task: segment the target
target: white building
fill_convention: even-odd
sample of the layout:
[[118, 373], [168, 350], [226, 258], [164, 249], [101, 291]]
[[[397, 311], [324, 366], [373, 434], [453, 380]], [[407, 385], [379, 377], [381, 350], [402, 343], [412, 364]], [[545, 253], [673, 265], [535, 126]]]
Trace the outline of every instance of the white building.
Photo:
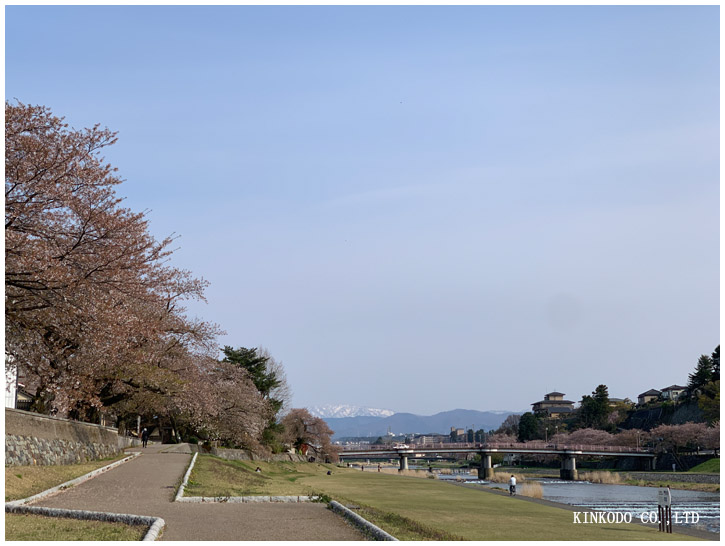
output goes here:
[[18, 385], [17, 374], [17, 368], [12, 363], [13, 357], [6, 353], [5, 358], [5, 374], [6, 378], [5, 401], [5, 408], [17, 408], [17, 389]]

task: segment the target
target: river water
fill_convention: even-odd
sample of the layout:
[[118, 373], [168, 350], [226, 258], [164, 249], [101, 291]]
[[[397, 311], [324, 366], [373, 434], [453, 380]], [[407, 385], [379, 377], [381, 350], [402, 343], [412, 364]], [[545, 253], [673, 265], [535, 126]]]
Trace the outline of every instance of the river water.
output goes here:
[[[633, 520], [640, 521], [640, 515], [652, 512], [657, 513], [657, 498], [658, 488], [623, 485], [596, 484], [584, 481], [566, 481], [555, 479], [535, 479], [542, 485], [543, 499], [597, 511], [631, 513]], [[678, 490], [671, 490], [672, 502], [673, 524], [680, 525], [720, 533], [720, 493]], [[491, 487], [507, 488], [506, 484], [497, 484], [474, 479], [471, 475], [459, 474], [439, 475], [439, 479], [459, 480], [464, 479], [466, 483], [480, 484]], [[696, 512], [699, 516], [699, 522], [685, 521], [684, 512]], [[676, 513], [679, 517], [679, 522], [674, 520]]]

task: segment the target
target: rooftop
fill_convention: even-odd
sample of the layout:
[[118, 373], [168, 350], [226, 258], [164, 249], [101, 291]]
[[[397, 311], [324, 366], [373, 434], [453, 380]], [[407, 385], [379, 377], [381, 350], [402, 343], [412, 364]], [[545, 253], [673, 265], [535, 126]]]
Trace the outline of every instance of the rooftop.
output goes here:
[[651, 389], [639, 395], [640, 396], [657, 396], [661, 394], [661, 391], [659, 391], [655, 389]]
[[678, 385], [672, 385], [668, 387], [662, 389], [662, 392], [676, 390], [684, 390], [687, 388], [686, 387]]

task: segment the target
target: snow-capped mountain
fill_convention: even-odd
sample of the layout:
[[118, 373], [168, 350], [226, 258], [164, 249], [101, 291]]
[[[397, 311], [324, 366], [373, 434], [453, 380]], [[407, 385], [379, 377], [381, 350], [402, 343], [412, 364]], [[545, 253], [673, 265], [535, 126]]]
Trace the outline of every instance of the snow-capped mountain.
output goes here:
[[307, 409], [313, 416], [323, 418], [337, 418], [365, 416], [376, 417], [388, 417], [396, 413], [394, 411], [386, 409], [380, 409], [364, 407], [348, 405], [324, 405], [308, 407]]

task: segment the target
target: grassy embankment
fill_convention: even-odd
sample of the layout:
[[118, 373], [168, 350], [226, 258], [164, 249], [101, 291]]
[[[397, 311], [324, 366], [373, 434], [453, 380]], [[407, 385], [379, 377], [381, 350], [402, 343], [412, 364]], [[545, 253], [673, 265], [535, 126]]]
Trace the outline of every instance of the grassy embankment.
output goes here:
[[5, 501], [16, 500], [28, 497], [46, 490], [65, 482], [81, 476], [127, 456], [129, 454], [123, 453], [118, 456], [79, 464], [42, 466], [38, 465], [26, 466], [13, 466], [5, 468]]
[[[663, 535], [654, 529], [632, 524], [574, 524], [571, 511], [485, 491], [459, 487], [437, 480], [342, 468], [332, 465], [301, 463], [266, 463], [255, 461], [227, 461], [210, 456], [199, 456], [186, 491], [186, 496], [215, 496], [324, 494], [347, 505], [356, 506], [355, 511], [398, 538], [405, 540], [684, 540], [691, 538], [683, 535]], [[263, 470], [261, 474], [253, 472], [258, 465]]]
[[709, 492], [720, 492], [720, 483], [704, 483], [676, 481], [670, 478], [671, 476], [686, 475], [691, 473], [704, 474], [720, 474], [719, 458], [713, 458], [693, 468], [686, 472], [678, 472], [674, 473], [668, 472], [662, 472], [660, 480], [645, 480], [630, 476], [626, 477], [622, 482], [629, 485], [633, 485], [653, 487], [665, 487], [669, 486], [671, 489], [684, 490], [691, 490]]
[[[54, 518], [32, 515], [6, 514], [5, 523], [5, 540], [140, 540], [146, 531], [146, 527], [132, 526], [119, 523], [96, 522], [62, 518]], [[56, 486], [119, 460], [128, 455], [124, 453], [118, 456], [79, 464], [42, 466], [14, 466], [5, 468], [5, 501], [16, 500], [28, 497]]]
[[128, 541], [137, 541], [142, 539], [147, 529], [142, 526], [131, 526], [121, 523], [113, 523], [94, 521], [87, 521], [64, 518], [55, 518], [32, 515], [6, 514], [5, 521], [5, 539], [13, 541], [38, 540], [50, 541], [89, 540], [107, 541], [111, 540]]
[[687, 472], [694, 473], [707, 473], [720, 474], [720, 458], [713, 458], [702, 463], [692, 468]]
[[704, 483], [697, 483], [683, 482], [671, 480], [668, 480], [664, 474], [661, 480], [647, 480], [629, 477], [621, 482], [625, 485], [633, 485], [643, 487], [652, 487], [661, 488], [669, 486], [673, 490], [684, 490], [708, 492], [716, 493], [720, 491], [720, 484]]

